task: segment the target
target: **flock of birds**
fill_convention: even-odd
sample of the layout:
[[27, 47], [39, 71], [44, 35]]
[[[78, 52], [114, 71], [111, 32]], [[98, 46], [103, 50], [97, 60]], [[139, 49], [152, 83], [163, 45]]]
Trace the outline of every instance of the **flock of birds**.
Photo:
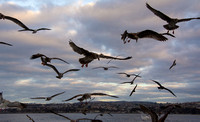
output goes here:
[[[121, 40], [123, 40], [123, 43], [130, 42], [131, 39], [138, 41], [138, 39], [145, 38], [151, 38], [160, 41], [165, 41], [169, 39], [164, 35], [174, 37], [174, 30], [178, 28], [179, 27], [176, 23], [188, 21], [195, 19], [200, 19], [200, 17], [194, 18], [186, 18], [182, 19], [172, 18], [166, 15], [160, 11], [155, 9], [152, 7], [147, 3], [146, 2], [146, 7], [157, 16], [163, 20], [167, 22], [167, 24], [162, 26], [167, 30], [167, 33], [159, 33], [152, 30], [145, 30], [140, 32], [132, 33], [128, 33], [126, 29], [122, 35], [121, 33]], [[112, 60], [128, 60], [132, 58], [131, 56], [126, 57], [124, 58], [120, 58], [117, 56], [110, 56], [102, 54], [98, 54], [87, 50], [83, 48], [78, 46], [71, 40], [70, 39], [69, 44], [73, 51], [85, 57], [79, 58], [79, 61], [81, 65], [81, 67], [88, 67], [88, 64], [92, 62], [92, 61], [96, 59], [99, 60], [102, 58], [111, 60], [108, 63]], [[65, 73], [71, 72], [80, 71], [80, 69], [73, 69], [65, 70], [67, 71], [61, 73], [51, 62], [51, 60], [59, 60], [63, 62], [64, 63], [69, 64], [68, 62], [60, 58], [56, 57], [49, 57], [43, 54], [40, 53], [34, 54], [30, 57], [31, 60], [40, 58], [42, 66], [46, 66], [52, 68], [56, 73], [57, 74], [56, 78], [61, 79]], [[34, 34], [42, 30], [52, 30], [48, 28], [46, 28], [32, 29], [28, 27], [19, 20], [13, 17], [7, 16], [0, 13], [0, 19], [7, 20], [11, 21], [23, 28], [23, 29], [18, 31], [30, 31]], [[86, 101], [85, 103], [87, 104], [87, 99], [92, 99], [92, 96], [106, 96], [115, 98], [119, 98], [116, 96], [104, 93], [85, 93], [83, 94], [79, 94], [72, 97], [62, 101], [64, 102], [69, 101], [78, 97], [81, 97], [76, 100], [83, 102], [85, 99]], [[172, 109], [169, 110], [162, 118], [163, 119], [158, 119], [158, 116], [151, 110], [142, 105], [140, 106], [141, 110], [145, 113], [148, 113], [151, 117], [153, 122], [163, 122], [171, 111]], [[129, 82], [123, 82], [120, 84], [128, 84], [132, 85], [136, 79], [137, 78], [141, 78], [140, 74], [141, 72], [138, 74], [129, 74], [124, 72], [116, 73], [128, 77], [134, 76], [133, 80]], [[65, 93], [66, 92], [61, 92], [48, 97], [35, 97], [30, 99], [46, 99], [44, 100], [49, 101], [53, 98], [57, 96]], [[158, 85], [158, 89], [163, 90], [161, 89], [166, 90], [176, 97], [176, 95], [169, 89], [160, 84], [158, 81], [152, 80], [150, 81], [152, 81]], [[111, 66], [99, 66], [101, 67], [96, 67], [92, 69], [97, 69], [102, 68], [103, 70], [107, 70], [111, 68], [117, 68], [119, 67]], [[136, 91], [137, 85], [137, 83], [130, 93], [129, 97], [130, 96]], [[169, 68], [169, 70], [173, 68], [176, 64], [176, 60], [174, 60], [172, 64]], [[13, 45], [5, 42], [0, 42], [0, 44], [11, 46]], [[5, 102], [6, 101], [1, 99], [1, 104]], [[34, 121], [34, 120], [30, 118], [31, 117], [27, 115], [27, 116], [30, 120]], [[53, 112], [52, 113], [62, 116], [57, 113]], [[172, 34], [168, 33], [172, 30]], [[14, 107], [18, 107], [17, 105], [13, 105]], [[24, 103], [22, 108], [27, 106], [25, 106]]]

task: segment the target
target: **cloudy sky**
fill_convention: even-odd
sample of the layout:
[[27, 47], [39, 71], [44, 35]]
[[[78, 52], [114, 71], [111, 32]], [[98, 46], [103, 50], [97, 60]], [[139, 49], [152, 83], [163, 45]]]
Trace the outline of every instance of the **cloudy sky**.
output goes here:
[[[194, 20], [187, 22], [179, 23], [179, 27], [175, 32], [176, 38], [168, 37], [168, 41], [162, 42], [147, 38], [141, 39], [137, 43], [132, 39], [130, 43], [122, 44], [121, 35], [126, 29], [129, 32], [137, 32], [149, 29], [162, 33], [167, 32], [163, 27], [166, 22], [157, 17], [145, 7], [146, 0], [69, 0], [65, 1], [61, 0], [0, 0], [0, 12], [5, 15], [17, 18], [29, 27], [34, 29], [42, 27], [52, 28], [48, 31], [40, 31], [35, 34], [28, 32], [17, 32], [22, 28], [8, 20], [0, 20], [0, 41], [6, 42], [12, 44], [13, 46], [0, 45], [0, 91], [3, 91], [4, 99], [12, 101], [43, 103], [58, 103], [80, 93], [84, 93], [101, 92], [113, 95], [119, 96], [119, 99], [106, 97], [96, 97], [95, 100], [106, 101], [141, 101], [164, 102], [181, 102], [200, 101], [200, 76], [199, 78], [200, 70], [200, 20]], [[175, 0], [148, 0], [148, 3], [153, 7], [163, 12], [171, 17], [183, 18], [190, 17], [200, 17], [200, 0]], [[81, 68], [81, 64], [77, 60], [83, 56], [73, 52], [68, 43], [70, 39], [79, 46], [91, 51], [112, 56], [116, 56], [120, 55], [121, 57], [132, 56], [132, 59], [125, 61], [116, 61], [114, 60], [107, 64], [107, 59], [96, 60], [90, 63], [88, 68]], [[67, 74], [61, 79], [56, 79], [56, 73], [48, 67], [41, 65], [40, 59], [30, 60], [32, 54], [41, 53], [51, 57], [59, 57], [71, 63], [67, 64], [53, 59], [52, 64], [56, 66], [60, 72], [73, 68], [80, 68], [80, 72], [71, 72]], [[142, 78], [137, 78], [134, 85], [124, 84], [120, 82], [131, 81], [133, 77], [128, 78], [123, 75], [116, 74], [120, 72], [133, 73], [137, 74], [141, 72]], [[50, 102], [46, 102], [43, 100], [33, 100], [29, 97], [48, 96], [65, 91], [65, 93], [56, 97]], [[157, 80], [162, 84], [173, 91], [178, 96], [176, 97], [166, 91], [159, 91], [156, 84], [151, 81], [151, 79]], [[116, 66], [120, 69], [112, 69], [105, 71], [102, 69], [91, 69], [98, 66]], [[130, 98], [129, 95], [135, 84], [138, 84], [136, 91]], [[176, 58], [177, 65], [170, 70], [169, 67]], [[75, 99], [69, 102], [77, 102]]]

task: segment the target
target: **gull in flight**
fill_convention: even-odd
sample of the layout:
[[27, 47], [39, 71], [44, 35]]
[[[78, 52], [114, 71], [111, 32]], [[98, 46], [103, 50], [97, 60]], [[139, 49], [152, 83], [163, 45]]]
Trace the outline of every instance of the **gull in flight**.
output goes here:
[[158, 118], [158, 115], [152, 110], [142, 105], [140, 105], [140, 109], [145, 113], [149, 114], [151, 116], [152, 122], [164, 122], [168, 115], [169, 113], [170, 115], [170, 113], [174, 108], [169, 109], [161, 118]]
[[103, 67], [105, 66], [102, 66], [93, 68], [92, 69], [104, 68], [102, 69], [107, 70], [110, 68], [119, 68], [114, 66]]
[[130, 83], [132, 85], [137, 77], [140, 77], [141, 78], [140, 74], [141, 72], [139, 74], [135, 75], [135, 76], [132, 81], [128, 82], [123, 82], [120, 84]]
[[160, 11], [153, 8], [147, 3], [146, 2], [146, 7], [151, 11], [157, 16], [161, 18], [163, 20], [167, 22], [168, 24], [162, 26], [167, 30], [169, 31], [167, 33], [172, 30], [173, 32], [172, 33], [174, 34], [174, 30], [180, 27], [177, 25], [176, 24], [180, 22], [182, 22], [189, 21], [195, 19], [200, 19], [200, 17], [192, 18], [183, 18], [185, 19], [172, 18], [166, 15]]
[[29, 115], [25, 115], [27, 116], [28, 119], [29, 117], [29, 120], [32, 120], [30, 121], [35, 122]]
[[60, 92], [62, 93], [58, 93], [53, 95], [49, 97], [41, 97], [29, 98], [32, 99], [45, 99], [45, 101], [50, 101], [52, 98], [62, 94], [66, 92]]
[[65, 73], [67, 73], [73, 71], [79, 71], [81, 69], [70, 69], [62, 73], [59, 72], [55, 66], [47, 63], [47, 64], [44, 65], [50, 67], [57, 73], [58, 77], [57, 75], [56, 78], [61, 79]]
[[[65, 101], [69, 101], [75, 98], [79, 97], [81, 98], [76, 99], [79, 100], [81, 102], [84, 100], [91, 99], [91, 96], [107, 96], [117, 98], [119, 97], [115, 96], [103, 93], [86, 93], [84, 94], [80, 94], [73, 96], [73, 97], [66, 100], [63, 100], [63, 103]], [[80, 97], [80, 96], [81, 96], [82, 97]]]
[[25, 29], [19, 30], [20, 31], [32, 31], [33, 34], [37, 32], [37, 31], [44, 30], [52, 30], [47, 28], [31, 29], [24, 24], [19, 20], [15, 18], [8, 16], [6, 16], [1, 13], [0, 14], [0, 19], [1, 19], [5, 20], [3, 19], [9, 20], [13, 22], [23, 28]]
[[176, 97], [177, 97], [171, 90], [161, 85], [158, 81], [152, 80], [154, 82], [160, 86], [158, 87], [157, 88], [161, 90], [162, 89], [164, 89], [168, 91]]
[[135, 92], [136, 87], [137, 89], [137, 83], [136, 85], [132, 91], [131, 92], [129, 96], [130, 96], [134, 93], [132, 92]]
[[172, 64], [169, 69], [169, 70], [176, 65], [176, 60], [174, 60]]
[[145, 30], [140, 32], [132, 33], [128, 33], [126, 29], [122, 35], [121, 33], [121, 41], [122, 39], [125, 45], [126, 41], [129, 42], [131, 41], [127, 39], [135, 39], [136, 41], [137, 42], [139, 38], [150, 38], [160, 41], [165, 41], [169, 39], [167, 38], [163, 35], [168, 35], [174, 37], [175, 37], [174, 35], [167, 33], [158, 33], [152, 30]]
[[79, 54], [86, 56], [82, 58], [79, 58], [79, 61], [82, 65], [83, 68], [85, 64], [86, 68], [87, 67], [89, 63], [93, 61], [95, 59], [101, 60], [99, 59], [102, 58], [108, 59], [123, 60], [127, 60], [132, 58], [133, 57], [120, 58], [109, 56], [103, 55], [105, 54], [100, 54], [94, 53], [82, 48], [77, 46], [75, 43], [70, 40], [69, 43], [70, 47], [71, 46], [73, 50], [74, 51]]
[[54, 59], [62, 61], [68, 64], [70, 64], [68, 62], [60, 58], [54, 57], [51, 58], [46, 56], [46, 55], [38, 53], [33, 55], [29, 58], [32, 59], [41, 58], [42, 63], [40, 64], [45, 65], [49, 62], [50, 64], [51, 62], [51, 60]]
[[130, 74], [123, 72], [119, 73], [116, 74], [123, 74], [127, 76], [125, 77], [136, 76], [141, 78], [141, 76], [134, 74]]

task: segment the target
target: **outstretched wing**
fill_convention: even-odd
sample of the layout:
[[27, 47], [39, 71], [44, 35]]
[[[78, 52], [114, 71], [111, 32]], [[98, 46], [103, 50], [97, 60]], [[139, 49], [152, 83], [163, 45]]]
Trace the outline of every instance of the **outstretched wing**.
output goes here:
[[162, 86], [158, 81], [152, 80], [154, 82], [160, 86]]
[[174, 66], [176, 65], [176, 60], [174, 60], [172, 65], [170, 66], [169, 70]]
[[119, 98], [116, 96], [110, 95], [103, 93], [91, 93], [91, 95], [97, 95], [104, 96], [108, 96], [116, 98]]
[[132, 92], [135, 92], [136, 87], [137, 89], [137, 83], [136, 85], [132, 91], [131, 92], [129, 96], [130, 96], [134, 93]]
[[66, 92], [64, 91], [65, 92], [58, 93], [54, 95], [51, 96], [52, 99], [54, 97], [62, 94]]
[[37, 30], [37, 31], [44, 30], [52, 30], [48, 28], [40, 28], [38, 29]]
[[84, 94], [79, 94], [75, 96], [73, 96], [73, 97], [66, 100], [63, 100], [63, 103], [65, 101], [69, 101], [75, 98], [83, 95]]
[[47, 57], [43, 54], [38, 53], [33, 55], [29, 58], [32, 59], [34, 59], [39, 58], [43, 56]]
[[131, 83], [133, 82], [130, 81], [128, 82], [123, 82], [119, 84]]
[[27, 26], [17, 19], [9, 16], [4, 16], [4, 20], [5, 19], [9, 20], [15, 23], [21, 27], [25, 29], [30, 30]]
[[26, 115], [29, 119], [30, 120], [33, 122], [36, 122], [28, 115]]
[[32, 99], [46, 99], [46, 97], [36, 97], [34, 98], [29, 98]]
[[156, 113], [153, 111], [142, 105], [140, 105], [141, 110], [145, 113], [149, 114], [151, 116], [152, 122], [157, 122], [158, 121], [158, 117]]
[[163, 88], [168, 91], [176, 97], [178, 97], [169, 89], [167, 88]]
[[58, 70], [57, 71], [56, 67], [50, 64], [45, 64], [45, 65], [50, 67], [59, 75], [60, 74]]
[[60, 58], [59, 58], [54, 57], [50, 59], [56, 59], [64, 62], [68, 64], [70, 64], [68, 62]]
[[103, 68], [105, 67], [99, 66], [101, 67], [95, 67], [91, 69], [94, 69]]
[[0, 42], [0, 44], [8, 45], [9, 46], [13, 46], [11, 44], [3, 42]]
[[108, 56], [101, 54], [100, 53], [99, 58], [102, 58], [110, 59], [119, 60], [127, 60], [133, 58], [131, 56], [124, 58], [120, 58], [116, 57]]
[[168, 24], [171, 20], [172, 19], [163, 13], [153, 8], [147, 3], [146, 2], [146, 7], [150, 10], [156, 15], [162, 19], [168, 22]]
[[81, 69], [70, 69], [66, 71], [62, 74], [64, 74], [68, 72], [75, 71], [79, 71]]
[[195, 19], [200, 19], [200, 17], [196, 17], [198, 18], [189, 18], [179, 19], [178, 22], [182, 22], [189, 21]]
[[90, 51], [89, 53], [89, 51], [82, 48], [78, 46], [73, 42], [72, 42], [70, 39], [69, 44], [72, 48], [73, 50], [74, 51], [79, 54], [87, 56], [85, 55], [87, 55], [91, 53]]
[[138, 35], [139, 38], [151, 38], [155, 39], [159, 41], [164, 41], [169, 40], [164, 36], [163, 35], [151, 30], [145, 30], [138, 33]]

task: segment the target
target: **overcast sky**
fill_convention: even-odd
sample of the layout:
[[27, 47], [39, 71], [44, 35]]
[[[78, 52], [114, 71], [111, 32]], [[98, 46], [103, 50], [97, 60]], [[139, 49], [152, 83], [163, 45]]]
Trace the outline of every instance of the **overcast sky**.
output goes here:
[[[0, 12], [5, 15], [17, 18], [29, 27], [34, 29], [42, 27], [50, 28], [52, 30], [40, 31], [35, 34], [28, 32], [17, 32], [22, 28], [8, 20], [0, 20], [0, 41], [6, 42], [12, 44], [13, 46], [0, 45], [0, 91], [3, 91], [3, 97], [8, 100], [28, 103], [32, 102], [39, 103], [61, 103], [61, 101], [81, 93], [86, 93], [101, 92], [118, 96], [120, 98], [96, 97], [95, 100], [106, 101], [141, 101], [164, 102], [181, 102], [200, 101], [200, 39], [200, 20], [195, 20], [179, 23], [179, 28], [175, 30], [175, 38], [169, 36], [167, 42], [162, 42], [147, 38], [139, 39], [137, 43], [132, 39], [130, 43], [122, 44], [121, 35], [126, 29], [129, 32], [137, 32], [149, 29], [162, 33], [167, 32], [162, 26], [167, 23], [158, 17], [145, 7], [146, 0], [68, 0], [64, 2], [61, 0], [41, 0], [0, 0]], [[148, 4], [173, 18], [200, 17], [200, 0], [158, 0], [148, 0]], [[79, 46], [87, 50], [112, 56], [116, 56], [120, 55], [121, 57], [132, 56], [132, 59], [125, 61], [117, 61], [113, 60], [107, 65], [108, 59], [95, 60], [89, 64], [88, 68], [82, 68], [78, 60], [82, 56], [74, 52], [68, 44], [70, 39]], [[56, 74], [51, 68], [41, 65], [40, 59], [30, 60], [32, 54], [41, 53], [51, 57], [58, 57], [63, 59], [71, 64], [66, 64], [60, 61], [53, 60], [51, 63], [57, 67], [60, 72], [73, 68], [77, 68], [82, 69], [78, 72], [70, 72], [64, 75], [63, 79], [57, 79]], [[137, 78], [134, 85], [124, 84], [120, 84], [121, 82], [130, 81], [135, 77], [128, 78], [123, 75], [116, 74], [120, 72], [133, 73], [137, 74], [141, 72], [142, 78]], [[65, 91], [65, 93], [56, 97], [49, 102], [42, 100], [32, 100], [30, 97], [49, 96]], [[157, 80], [163, 85], [173, 91], [178, 96], [175, 97], [167, 91], [163, 90], [158, 90], [156, 85], [151, 79]], [[102, 69], [91, 69], [98, 66], [116, 66], [120, 69], [112, 69], [105, 71]], [[130, 98], [129, 95], [135, 84], [138, 84], [136, 91]], [[168, 69], [176, 58], [177, 65], [170, 70]], [[68, 102], [77, 102], [76, 99]]]

